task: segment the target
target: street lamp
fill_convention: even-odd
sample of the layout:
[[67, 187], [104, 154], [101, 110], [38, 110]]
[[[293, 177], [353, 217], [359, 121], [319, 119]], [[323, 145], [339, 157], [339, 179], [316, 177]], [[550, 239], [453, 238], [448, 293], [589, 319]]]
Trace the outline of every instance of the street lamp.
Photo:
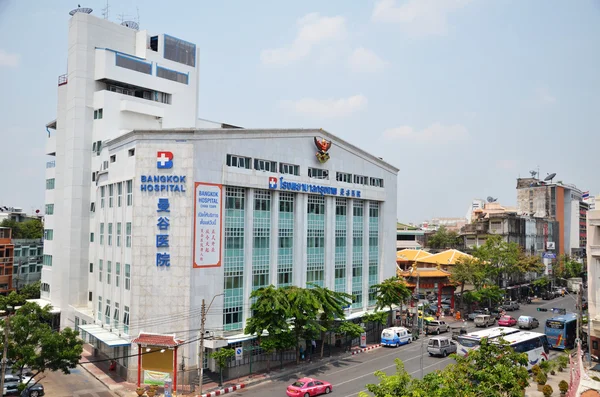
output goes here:
[[202, 395], [203, 383], [204, 365], [204, 348], [205, 328], [206, 316], [214, 300], [218, 296], [225, 296], [223, 292], [212, 297], [207, 309], [204, 298], [202, 299], [201, 312], [201, 318], [200, 341], [199, 364], [199, 395]]

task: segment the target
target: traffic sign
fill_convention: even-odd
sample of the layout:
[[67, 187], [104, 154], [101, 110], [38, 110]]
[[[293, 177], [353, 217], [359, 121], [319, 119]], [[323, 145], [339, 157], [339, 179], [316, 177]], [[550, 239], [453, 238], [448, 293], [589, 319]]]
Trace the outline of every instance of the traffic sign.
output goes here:
[[235, 355], [236, 361], [241, 361], [243, 358], [243, 348], [241, 347], [237, 347], [235, 350]]

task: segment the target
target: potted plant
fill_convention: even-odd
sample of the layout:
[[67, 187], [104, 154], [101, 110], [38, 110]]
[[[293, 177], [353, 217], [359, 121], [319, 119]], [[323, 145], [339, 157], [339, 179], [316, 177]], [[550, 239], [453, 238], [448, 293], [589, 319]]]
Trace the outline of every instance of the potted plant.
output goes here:
[[146, 389], [142, 387], [137, 387], [136, 390], [137, 395], [141, 397], [142, 396], [143, 396], [146, 391]]
[[545, 360], [540, 362], [539, 366], [541, 370], [542, 371], [546, 374], [548, 374], [549, 373], [551, 368], [549, 367], [551, 366], [550, 361], [545, 361]]
[[547, 381], [547, 375], [542, 371], [541, 371], [537, 374], [536, 378], [536, 382], [538, 386], [538, 391], [539, 391], [543, 392], [543, 388]]
[[550, 397], [552, 395], [553, 391], [552, 387], [549, 385], [545, 385], [542, 390], [543, 395], [546, 397]]
[[567, 367], [569, 363], [569, 360], [567, 356], [565, 355], [560, 355], [557, 359], [558, 364], [558, 368], [559, 372], [560, 372], [564, 371]]
[[531, 369], [532, 377], [535, 379], [540, 372], [541, 370], [539, 366], [539, 365], [535, 364]]
[[148, 397], [154, 397], [156, 395], [158, 387], [157, 385], [150, 385], [148, 390], [147, 393]]
[[559, 388], [561, 396], [562, 397], [564, 397], [565, 396], [569, 386], [567, 382], [565, 380], [561, 380], [559, 383]]
[[555, 375], [556, 373], [555, 371], [558, 366], [558, 365], [557, 361], [553, 360], [549, 360], [548, 362], [547, 360], [549, 370], [551, 375]]

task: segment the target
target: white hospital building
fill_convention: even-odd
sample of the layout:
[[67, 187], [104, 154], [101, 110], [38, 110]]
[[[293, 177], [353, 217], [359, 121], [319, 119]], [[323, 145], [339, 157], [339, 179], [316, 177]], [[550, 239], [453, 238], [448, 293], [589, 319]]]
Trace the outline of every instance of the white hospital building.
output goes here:
[[[131, 341], [141, 332], [172, 334], [185, 341], [199, 338], [201, 300], [213, 301], [205, 323], [211, 337], [221, 337], [233, 346], [249, 338], [242, 331], [250, 313], [250, 291], [265, 286], [306, 285], [311, 282], [356, 296], [348, 316], [358, 317], [375, 306], [371, 286], [395, 274], [397, 168], [322, 129], [245, 129], [198, 119], [199, 52], [194, 44], [165, 34], [137, 30], [135, 24], [124, 26], [77, 11], [70, 20], [67, 73], [59, 78], [56, 120], [48, 124], [46, 187], [46, 229], [52, 230], [53, 240], [45, 242], [42, 275], [42, 297], [60, 312], [60, 327], [77, 327], [87, 341], [108, 357], [123, 357], [138, 351]], [[185, 356], [187, 367], [198, 366], [198, 343], [189, 343], [180, 348], [178, 362]], [[136, 379], [137, 358], [117, 360], [130, 379]]]

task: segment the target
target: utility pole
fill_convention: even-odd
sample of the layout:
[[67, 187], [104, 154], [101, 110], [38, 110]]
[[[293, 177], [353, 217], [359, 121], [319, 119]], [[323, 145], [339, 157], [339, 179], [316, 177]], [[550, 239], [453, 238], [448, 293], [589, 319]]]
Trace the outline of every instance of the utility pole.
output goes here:
[[201, 310], [201, 317], [200, 340], [199, 363], [199, 395], [202, 395], [203, 388], [204, 360], [204, 346], [205, 330], [206, 316], [211, 307], [213, 302], [216, 297], [224, 295], [223, 293], [214, 295], [207, 309], [204, 298], [202, 299]]
[[1, 371], [0, 386], [0, 390], [4, 391], [4, 382], [6, 371], [7, 360], [8, 348], [9, 333], [10, 323], [10, 317], [7, 315], [5, 319], [4, 335], [4, 339], [3, 354], [1, 362]]

